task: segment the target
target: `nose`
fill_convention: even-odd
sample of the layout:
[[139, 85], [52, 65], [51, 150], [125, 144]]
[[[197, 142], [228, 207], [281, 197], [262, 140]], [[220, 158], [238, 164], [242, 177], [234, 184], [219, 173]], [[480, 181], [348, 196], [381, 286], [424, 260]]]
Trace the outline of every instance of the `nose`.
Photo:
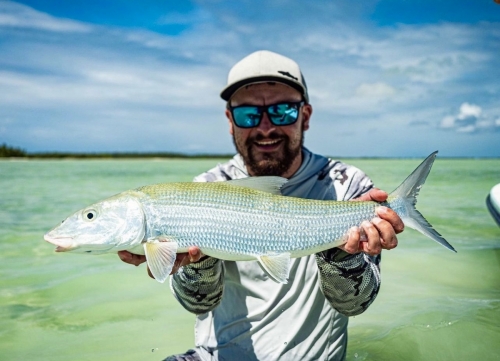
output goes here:
[[257, 131], [264, 135], [268, 135], [276, 129], [276, 126], [271, 122], [267, 113], [268, 112], [264, 112], [260, 123], [257, 128]]

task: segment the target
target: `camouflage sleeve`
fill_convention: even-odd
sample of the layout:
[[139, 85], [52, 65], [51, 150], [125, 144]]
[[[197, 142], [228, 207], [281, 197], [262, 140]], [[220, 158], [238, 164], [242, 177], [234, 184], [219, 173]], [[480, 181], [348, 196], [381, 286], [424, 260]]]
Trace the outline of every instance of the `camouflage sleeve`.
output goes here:
[[224, 269], [222, 261], [212, 257], [208, 257], [201, 261], [181, 268], [170, 278], [170, 286], [173, 293], [180, 304], [188, 311], [195, 314], [200, 314], [208, 312], [216, 308], [222, 299], [223, 289]]
[[316, 259], [319, 270], [322, 290], [326, 298], [335, 309], [346, 316], [354, 316], [363, 313], [375, 299], [380, 287], [380, 255], [376, 256], [372, 256], [362, 253], [351, 255], [337, 248], [316, 254]]
[[[372, 256], [362, 253], [351, 255], [338, 248], [334, 248], [315, 255], [320, 275], [322, 291], [332, 306], [341, 313], [347, 316], [353, 316], [363, 313], [375, 299], [380, 287], [380, 255]], [[370, 190], [373, 186], [372, 181], [360, 169], [341, 163], [337, 163], [330, 175], [333, 181], [338, 200], [350, 200], [356, 198]]]

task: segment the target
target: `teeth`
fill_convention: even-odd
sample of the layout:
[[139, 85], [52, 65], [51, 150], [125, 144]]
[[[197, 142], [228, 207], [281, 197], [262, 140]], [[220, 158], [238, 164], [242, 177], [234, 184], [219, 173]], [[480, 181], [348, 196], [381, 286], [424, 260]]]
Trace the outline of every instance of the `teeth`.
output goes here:
[[280, 141], [278, 140], [271, 140], [269, 141], [265, 141], [255, 142], [259, 145], [265, 145], [263, 146], [276, 144]]

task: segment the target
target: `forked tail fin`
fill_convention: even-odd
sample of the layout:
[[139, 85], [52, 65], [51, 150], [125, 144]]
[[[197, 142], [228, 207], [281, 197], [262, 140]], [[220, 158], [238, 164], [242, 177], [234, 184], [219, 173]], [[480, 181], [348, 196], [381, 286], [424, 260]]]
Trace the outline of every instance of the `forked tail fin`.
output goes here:
[[428, 175], [438, 152], [436, 151], [430, 155], [400, 184], [389, 196], [387, 201], [389, 205], [401, 218], [405, 225], [418, 231], [439, 243], [445, 247], [455, 252], [456, 251], [432, 226], [415, 207], [418, 194]]

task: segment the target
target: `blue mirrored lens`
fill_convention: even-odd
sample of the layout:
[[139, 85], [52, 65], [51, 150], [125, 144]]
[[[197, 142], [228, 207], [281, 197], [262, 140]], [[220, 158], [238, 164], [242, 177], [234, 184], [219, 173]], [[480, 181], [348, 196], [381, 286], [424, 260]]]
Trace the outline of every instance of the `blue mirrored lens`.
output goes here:
[[268, 107], [268, 114], [271, 120], [274, 125], [288, 125], [293, 123], [297, 120], [298, 116], [298, 109], [297, 105], [293, 104], [276, 104]]
[[263, 112], [267, 112], [269, 118], [272, 124], [279, 126], [289, 125], [294, 123], [297, 121], [299, 114], [299, 110], [303, 102], [299, 102], [297, 103], [284, 103], [274, 104], [267, 106], [241, 106], [230, 108], [232, 113], [235, 124], [239, 127], [246, 128], [250, 128], [258, 126], [262, 118]]
[[262, 114], [259, 107], [251, 106], [246, 106], [242, 107], [237, 107], [232, 110], [233, 114], [233, 119], [237, 126], [245, 128], [255, 127], [259, 124]]

